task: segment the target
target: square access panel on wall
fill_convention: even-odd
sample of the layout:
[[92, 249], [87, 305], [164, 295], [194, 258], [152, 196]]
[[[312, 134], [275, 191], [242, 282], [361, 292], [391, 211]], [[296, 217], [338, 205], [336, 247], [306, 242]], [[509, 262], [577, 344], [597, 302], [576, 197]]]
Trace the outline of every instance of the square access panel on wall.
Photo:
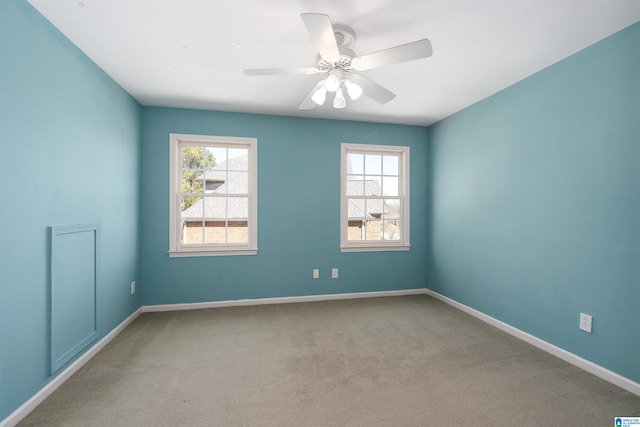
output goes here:
[[96, 297], [98, 273], [99, 224], [94, 224], [51, 226], [50, 231], [50, 343], [51, 352], [50, 370], [53, 374], [98, 337], [96, 309]]

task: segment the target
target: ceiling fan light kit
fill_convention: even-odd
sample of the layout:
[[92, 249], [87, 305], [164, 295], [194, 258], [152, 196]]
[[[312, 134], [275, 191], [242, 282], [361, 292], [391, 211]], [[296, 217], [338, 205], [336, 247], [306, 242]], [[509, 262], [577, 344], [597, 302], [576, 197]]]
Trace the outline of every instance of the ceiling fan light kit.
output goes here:
[[[346, 107], [346, 99], [344, 96], [344, 90], [345, 88], [350, 100], [356, 100], [363, 94], [363, 89], [356, 83], [352, 81], [351, 77], [349, 79], [340, 79], [332, 81], [330, 77], [320, 82], [323, 83], [318, 89], [314, 88], [311, 98], [317, 105], [322, 106], [326, 100], [326, 96], [327, 92], [335, 92], [333, 107], [338, 109]], [[355, 74], [353, 77], [358, 77]]]
[[250, 76], [263, 75], [292, 74], [303, 75], [326, 74], [325, 78], [316, 84], [314, 88], [298, 108], [303, 111], [324, 105], [328, 92], [335, 93], [332, 105], [336, 109], [346, 108], [345, 90], [351, 100], [355, 101], [363, 94], [381, 104], [385, 104], [394, 98], [394, 94], [364, 76], [350, 73], [357, 71], [361, 72], [403, 62], [430, 57], [432, 53], [431, 44], [427, 38], [358, 57], [350, 48], [355, 43], [356, 37], [352, 29], [342, 25], [333, 25], [328, 15], [312, 13], [303, 13], [301, 17], [319, 54], [316, 67], [299, 68], [253, 69], [244, 70], [245, 74]]

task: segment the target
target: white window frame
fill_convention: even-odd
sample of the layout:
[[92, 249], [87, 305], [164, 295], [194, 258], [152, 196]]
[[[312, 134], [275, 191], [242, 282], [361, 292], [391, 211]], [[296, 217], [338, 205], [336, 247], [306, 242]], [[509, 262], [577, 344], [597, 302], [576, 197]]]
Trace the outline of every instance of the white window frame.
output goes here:
[[[257, 174], [257, 138], [216, 136], [181, 134], [170, 134], [170, 192], [169, 257], [176, 257], [217, 256], [240, 255], [256, 255], [258, 251], [257, 240], [257, 205], [258, 197]], [[180, 237], [181, 229], [181, 213], [180, 202], [182, 185], [181, 181], [182, 157], [180, 148], [183, 143], [204, 146], [225, 146], [231, 148], [243, 148], [248, 149], [248, 169], [249, 173], [248, 204], [248, 242], [243, 244], [231, 243], [216, 243], [196, 245], [188, 245], [182, 246]]]
[[[341, 143], [341, 168], [340, 229], [340, 246], [341, 252], [393, 251], [410, 250], [410, 147], [406, 146], [376, 145], [347, 143]], [[347, 185], [347, 157], [348, 153], [386, 155], [392, 154], [399, 156], [399, 195], [391, 198], [400, 199], [400, 221], [401, 239], [397, 241], [348, 241], [348, 206]]]

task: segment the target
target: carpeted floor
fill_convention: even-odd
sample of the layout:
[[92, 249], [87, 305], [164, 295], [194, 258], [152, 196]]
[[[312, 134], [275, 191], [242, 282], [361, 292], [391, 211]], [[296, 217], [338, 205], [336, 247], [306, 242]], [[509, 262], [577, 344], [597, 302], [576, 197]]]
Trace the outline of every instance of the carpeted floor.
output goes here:
[[613, 426], [614, 416], [640, 416], [640, 398], [502, 332], [426, 295], [241, 307], [143, 314], [24, 420], [19, 426], [474, 426]]

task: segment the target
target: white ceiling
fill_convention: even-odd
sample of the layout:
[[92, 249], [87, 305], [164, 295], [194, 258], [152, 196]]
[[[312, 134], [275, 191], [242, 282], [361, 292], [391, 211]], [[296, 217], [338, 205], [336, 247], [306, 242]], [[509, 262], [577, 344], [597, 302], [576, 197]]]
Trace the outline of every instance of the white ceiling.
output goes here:
[[[36, 8], [129, 93], [145, 106], [162, 106], [420, 125], [430, 125], [640, 20], [640, 0], [234, 0], [28, 0]], [[330, 104], [308, 111], [299, 111], [297, 107], [322, 77], [318, 75], [245, 76], [243, 68], [315, 67], [317, 52], [299, 15], [306, 12], [329, 14], [334, 24], [348, 25], [355, 30], [357, 39], [353, 49], [358, 56], [424, 38], [431, 39], [433, 57], [362, 72], [370, 78], [398, 96], [383, 106], [363, 96], [342, 110], [333, 109]]]

